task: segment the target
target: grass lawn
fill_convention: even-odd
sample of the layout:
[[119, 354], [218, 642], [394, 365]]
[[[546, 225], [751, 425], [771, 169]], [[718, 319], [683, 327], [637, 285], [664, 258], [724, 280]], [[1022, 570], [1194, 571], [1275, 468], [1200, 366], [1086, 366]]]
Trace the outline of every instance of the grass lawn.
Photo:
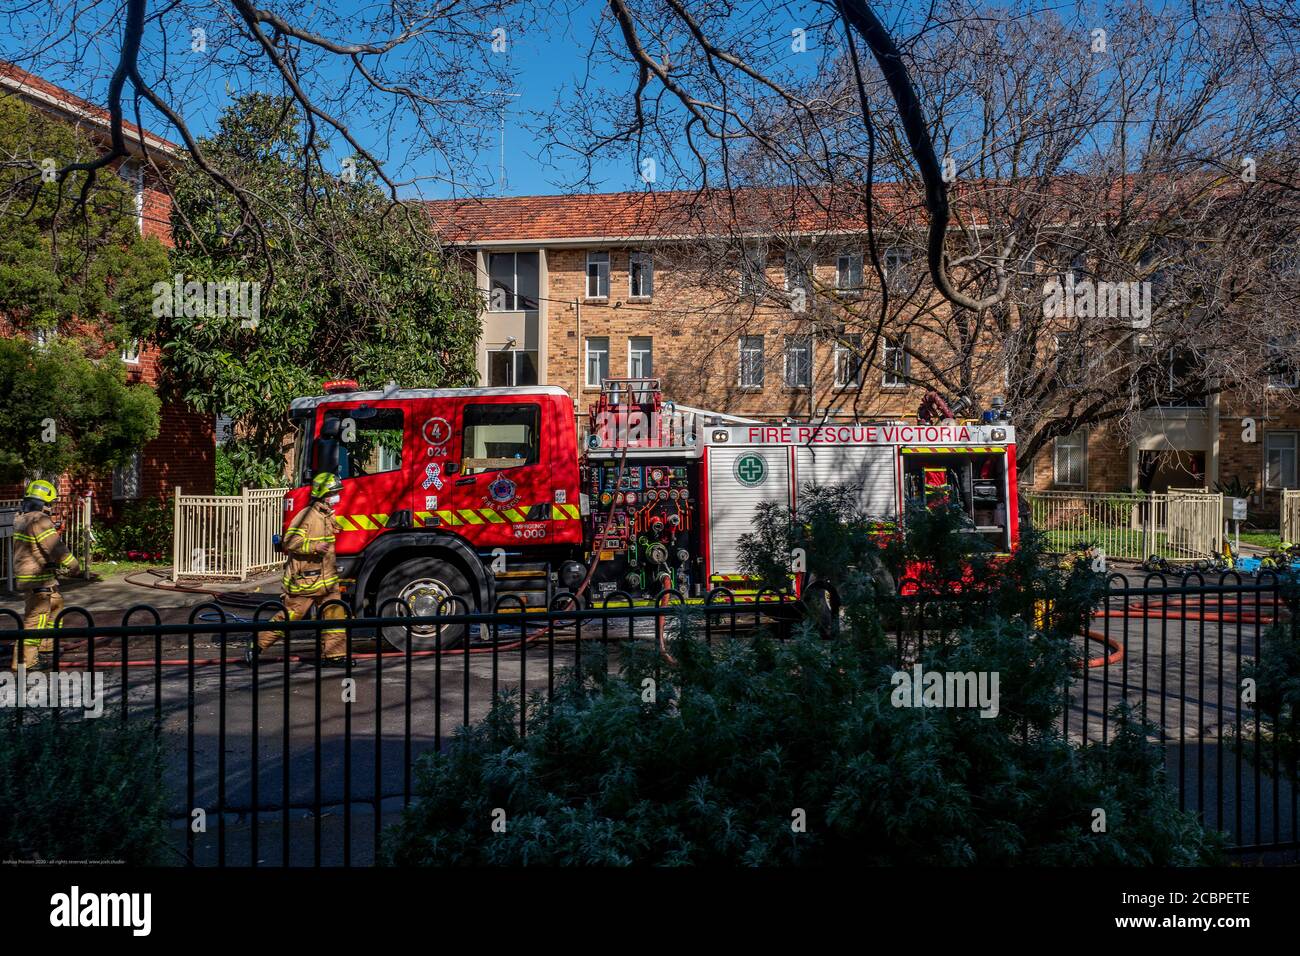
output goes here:
[[1240, 536], [1241, 543], [1263, 548], [1270, 549], [1278, 547], [1281, 541], [1279, 531], [1255, 531], [1247, 532], [1243, 531]]
[[162, 569], [170, 567], [170, 561], [120, 560], [113, 561], [97, 559], [92, 562], [92, 571], [101, 578], [118, 577], [129, 574], [150, 569]]

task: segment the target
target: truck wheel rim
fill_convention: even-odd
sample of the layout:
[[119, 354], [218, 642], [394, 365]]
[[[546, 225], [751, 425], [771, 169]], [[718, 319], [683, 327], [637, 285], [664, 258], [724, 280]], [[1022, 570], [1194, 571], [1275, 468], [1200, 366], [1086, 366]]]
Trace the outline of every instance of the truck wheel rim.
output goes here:
[[[411, 582], [398, 595], [411, 609], [412, 615], [422, 617], [435, 616], [442, 601], [454, 595], [451, 589], [444, 583], [436, 579], [422, 579]], [[412, 634], [422, 637], [433, 635], [437, 630], [437, 625], [416, 625], [411, 627]], [[464, 613], [458, 602], [452, 602], [447, 605], [445, 613]]]

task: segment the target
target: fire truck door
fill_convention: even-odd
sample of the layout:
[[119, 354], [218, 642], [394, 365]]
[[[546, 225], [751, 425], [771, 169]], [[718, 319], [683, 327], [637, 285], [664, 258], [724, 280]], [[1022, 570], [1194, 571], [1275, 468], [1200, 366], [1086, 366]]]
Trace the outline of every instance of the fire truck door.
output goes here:
[[440, 527], [456, 523], [453, 510], [455, 473], [459, 457], [458, 402], [450, 399], [435, 399], [421, 404], [413, 426], [416, 450], [412, 457], [414, 478], [413, 493], [415, 526], [420, 527], [433, 523]]
[[409, 411], [397, 404], [377, 402], [327, 405], [323, 412], [322, 431], [337, 432], [339, 447], [337, 472], [343, 483], [336, 515], [341, 532], [338, 544], [340, 553], [356, 553], [389, 526], [409, 519], [410, 496], [405, 486], [406, 463], [413, 446]]
[[542, 441], [542, 406], [536, 402], [516, 399], [498, 400], [486, 399], [466, 403], [460, 408], [456, 440], [458, 459], [450, 487], [455, 529], [477, 545], [515, 545], [548, 541], [551, 524], [551, 476]]

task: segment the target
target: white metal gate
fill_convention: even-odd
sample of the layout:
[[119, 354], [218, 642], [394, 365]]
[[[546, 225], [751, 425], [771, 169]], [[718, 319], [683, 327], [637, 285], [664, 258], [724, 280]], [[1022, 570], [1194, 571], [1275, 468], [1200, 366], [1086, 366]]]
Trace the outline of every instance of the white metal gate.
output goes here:
[[[91, 567], [93, 544], [92, 515], [93, 498], [89, 495], [67, 499], [59, 499], [53, 509], [54, 517], [63, 524], [61, 535], [65, 543], [77, 559], [82, 569], [88, 571]], [[21, 505], [22, 499], [0, 500], [0, 514], [3, 518], [0, 522], [0, 580], [9, 590], [13, 590], [12, 533], [12, 519]]]
[[248, 575], [274, 567], [283, 559], [274, 550], [271, 539], [282, 527], [283, 499], [288, 489], [243, 489], [240, 496], [184, 496], [178, 486], [175, 494], [172, 580], [186, 577], [246, 579]]
[[1300, 489], [1290, 489], [1281, 491], [1280, 521], [1279, 525], [1281, 541], [1295, 543], [1300, 532]]
[[1222, 541], [1222, 494], [1183, 491], [1160, 494], [1049, 491], [1028, 494], [1034, 529], [1046, 536], [1048, 549], [1057, 552], [1068, 552], [1082, 545], [1095, 545], [1112, 558], [1143, 560], [1153, 555], [1173, 560], [1192, 560], [1209, 556], [1220, 550]]

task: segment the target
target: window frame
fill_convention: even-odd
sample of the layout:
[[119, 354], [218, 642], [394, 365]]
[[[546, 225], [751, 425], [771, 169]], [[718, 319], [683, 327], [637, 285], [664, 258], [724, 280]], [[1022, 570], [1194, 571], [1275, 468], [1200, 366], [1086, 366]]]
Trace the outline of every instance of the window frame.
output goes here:
[[[833, 350], [833, 382], [835, 388], [862, 388], [866, 381], [866, 363], [861, 353], [862, 337], [861, 333], [841, 333], [836, 339]], [[855, 380], [842, 379], [841, 374], [842, 364], [841, 359], [847, 358], [843, 365], [847, 367], [848, 361], [855, 357], [857, 359]], [[852, 340], [852, 345], [847, 344], [847, 340]]]
[[[841, 250], [836, 257], [836, 292], [842, 295], [858, 295], [863, 291], [865, 270], [865, 257], [861, 251]], [[843, 267], [844, 260], [856, 261], [857, 275], [857, 282], [853, 286], [845, 283], [845, 271]]]
[[[648, 378], [653, 377], [653, 336], [629, 336], [627, 350], [627, 374], [629, 378]], [[633, 370], [633, 359], [634, 351], [642, 354], [646, 362], [650, 367], [649, 371], [642, 370], [638, 372]], [[641, 342], [646, 343], [644, 349], [634, 349], [634, 343]]]
[[[641, 300], [651, 300], [654, 293], [654, 273], [653, 252], [646, 250], [634, 250], [629, 253], [628, 274], [628, 291], [629, 298]], [[641, 269], [642, 291], [637, 291], [634, 284], [634, 267], [639, 265]]]
[[[538, 287], [535, 295], [540, 298], [540, 273], [541, 269], [540, 254], [534, 251], [517, 251], [488, 252], [487, 268], [488, 286], [488, 312], [495, 314], [537, 311], [539, 306], [537, 301], [520, 292], [518, 263], [520, 255], [529, 255], [537, 257], [537, 275]], [[510, 297], [506, 307], [499, 309], [493, 308], [495, 290], [492, 265], [492, 259], [499, 256], [503, 257], [508, 256], [512, 258]]]
[[[473, 477], [510, 471], [535, 465], [542, 461], [542, 408], [539, 402], [519, 401], [521, 402], [470, 402], [463, 407], [460, 418], [460, 466], [461, 474], [467, 477]], [[466, 453], [472, 448], [468, 438], [471, 426], [469, 419], [472, 411], [476, 409], [491, 409], [495, 410], [528, 408], [532, 410], [533, 417], [532, 426], [532, 456], [515, 464], [471, 469], [466, 463], [471, 460]]]
[[[1086, 488], [1088, 473], [1088, 435], [1086, 429], [1079, 429], [1069, 435], [1054, 437], [1053, 442], [1053, 455], [1052, 470], [1054, 487], [1071, 488]], [[1062, 479], [1060, 464], [1060, 450], [1068, 451], [1072, 448], [1077, 448], [1081, 457], [1080, 466], [1080, 479], [1077, 483]], [[1069, 444], [1072, 440], [1076, 440], [1078, 444]]]
[[[586, 257], [585, 282], [584, 288], [585, 300], [607, 300], [610, 295], [610, 275], [611, 257], [608, 250], [587, 250]], [[592, 270], [593, 266], [597, 266], [595, 277], [598, 291], [593, 293], [591, 288], [593, 276]], [[602, 263], [600, 257], [603, 257], [603, 270], [601, 269]], [[604, 292], [599, 291], [602, 283]]]
[[[785, 334], [783, 345], [783, 386], [790, 390], [806, 391], [812, 388], [814, 348], [813, 336], [805, 333]], [[800, 382], [791, 382], [791, 360], [795, 351], [802, 351], [806, 353], [804, 361], [805, 380]]]
[[[584, 388], [598, 390], [602, 387], [603, 380], [610, 376], [610, 336], [585, 336], [583, 350], [584, 358], [584, 371], [583, 376]], [[592, 348], [592, 341], [604, 342], [604, 349], [597, 352], [603, 352], [604, 358], [604, 374], [599, 381], [594, 383], [590, 380]]]
[[[908, 349], [908, 336], [905, 334], [897, 339], [882, 335], [881, 360], [881, 387], [889, 389], [903, 389], [909, 387], [910, 383], [907, 379], [910, 375], [910, 353]], [[897, 381], [890, 381], [896, 375], [891, 366], [891, 357], [892, 353], [901, 353], [902, 359], [902, 379]]]
[[[1300, 487], [1300, 432], [1292, 430], [1270, 430], [1265, 432], [1263, 454], [1263, 482], [1265, 490], [1275, 491]], [[1276, 438], [1288, 439], [1290, 443], [1291, 461], [1291, 469], [1290, 482], [1270, 483], [1270, 474], [1269, 459], [1273, 443]]]
[[[740, 335], [738, 349], [739, 353], [738, 384], [739, 389], [758, 391], [765, 387], [765, 337], [761, 334], [756, 335]], [[745, 381], [745, 372], [747, 367], [745, 359], [747, 354], [758, 356], [757, 367], [757, 383]], [[756, 347], [751, 343], [758, 342]], [[752, 360], [749, 367], [753, 368]]]
[[[538, 369], [539, 349], [526, 349], [510, 348], [508, 349], [493, 349], [488, 352], [488, 387], [526, 387], [538, 384]], [[496, 355], [509, 356], [509, 382], [503, 386], [495, 386], [491, 385], [492, 377], [492, 357]], [[534, 382], [519, 383], [519, 368], [522, 357], [533, 356]]]
[[761, 297], [765, 291], [768, 248], [764, 244], [744, 245], [741, 250], [741, 259], [738, 291], [740, 296], [754, 298]]
[[[112, 471], [111, 482], [111, 500], [116, 501], [136, 501], [141, 499], [142, 471], [142, 457], [140, 449], [132, 452], [131, 461], [126, 465], [115, 466]], [[129, 494], [126, 487], [128, 480], [124, 469], [128, 469], [133, 478], [134, 484], [134, 493]]]
[[[125, 364], [136, 366], [141, 365], [142, 353], [143, 349], [141, 341], [137, 338], [133, 338], [123, 347], [120, 353], [121, 361]], [[130, 357], [133, 353], [134, 357]]]
[[[373, 429], [377, 431], [399, 431], [401, 435], [398, 461], [395, 466], [362, 473], [357, 472], [355, 460], [347, 442], [339, 435], [337, 439], [341, 459], [345, 454], [347, 459], [347, 474], [339, 477], [349, 480], [375, 477], [400, 473], [402, 469], [402, 456], [408, 453], [408, 428], [411, 418], [406, 408], [391, 404], [371, 405], [364, 403], [356, 405], [348, 405], [341, 407], [325, 407], [321, 420], [322, 426], [333, 417], [341, 423], [361, 409], [368, 408], [374, 411], [375, 415], [354, 419], [358, 432], [367, 431], [363, 424], [383, 413], [396, 413], [400, 420], [400, 428]], [[375, 448], [377, 464], [381, 464], [383, 456], [388, 450], [379, 445]]]

